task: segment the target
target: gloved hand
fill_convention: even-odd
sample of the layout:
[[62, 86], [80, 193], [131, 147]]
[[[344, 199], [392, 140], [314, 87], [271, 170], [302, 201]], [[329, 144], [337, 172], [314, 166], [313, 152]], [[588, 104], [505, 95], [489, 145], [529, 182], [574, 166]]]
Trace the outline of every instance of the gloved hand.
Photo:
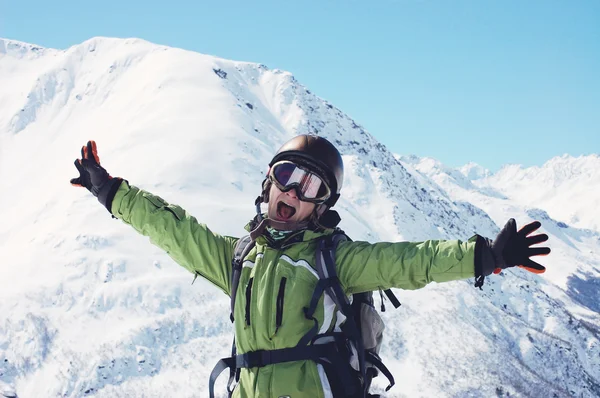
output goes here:
[[511, 218], [506, 224], [494, 240], [489, 239], [478, 236], [477, 245], [481, 245], [479, 249], [476, 246], [476, 252], [480, 253], [476, 258], [476, 281], [475, 286], [480, 288], [483, 284], [484, 278], [492, 273], [498, 274], [504, 269], [517, 266], [533, 273], [540, 274], [545, 272], [546, 268], [529, 257], [544, 255], [548, 255], [551, 251], [549, 247], [530, 247], [536, 244], [544, 242], [548, 240], [547, 234], [529, 235], [541, 227], [540, 221], [535, 221], [522, 227], [518, 232], [515, 220]]
[[506, 224], [491, 245], [496, 263], [496, 268], [493, 272], [497, 275], [503, 269], [515, 266], [521, 267], [530, 272], [540, 274], [545, 272], [547, 268], [529, 258], [533, 256], [547, 255], [552, 251], [547, 247], [530, 247], [533, 245], [547, 241], [549, 237], [545, 234], [541, 234], [530, 236], [529, 235], [541, 227], [540, 221], [535, 221], [522, 227], [517, 233], [516, 221], [511, 218]]
[[105, 169], [100, 165], [100, 161], [97, 152], [97, 147], [95, 141], [88, 141], [87, 145], [82, 147], [81, 152], [82, 159], [76, 159], [74, 164], [81, 176], [70, 180], [71, 184], [75, 186], [85, 187], [111, 212], [110, 207], [115, 194], [122, 180], [121, 178], [112, 178]]

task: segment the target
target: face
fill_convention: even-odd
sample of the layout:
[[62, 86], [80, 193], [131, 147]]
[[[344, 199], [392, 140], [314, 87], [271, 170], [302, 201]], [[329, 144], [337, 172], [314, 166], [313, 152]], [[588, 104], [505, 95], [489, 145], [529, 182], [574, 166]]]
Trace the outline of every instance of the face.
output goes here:
[[313, 203], [301, 201], [296, 194], [296, 190], [292, 189], [284, 193], [273, 184], [271, 184], [267, 214], [270, 219], [287, 222], [299, 222], [308, 219], [312, 213], [316, 205]]

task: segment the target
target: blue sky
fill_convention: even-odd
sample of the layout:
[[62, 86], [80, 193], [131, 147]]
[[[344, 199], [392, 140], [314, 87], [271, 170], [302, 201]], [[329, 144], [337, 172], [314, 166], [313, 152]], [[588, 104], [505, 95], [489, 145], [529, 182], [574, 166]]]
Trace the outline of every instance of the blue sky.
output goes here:
[[574, 155], [600, 153], [600, 1], [594, 0], [395, 0], [215, 1], [123, 1], [105, 0], [101, 2], [0, 0], [0, 36], [55, 48], [66, 48], [95, 36], [138, 37], [154, 42], [237, 60], [258, 62], [294, 73], [298, 80], [318, 95], [328, 100], [348, 114], [395, 153], [434, 157], [450, 166], [458, 166], [472, 160], [494, 171], [507, 162], [538, 166], [552, 157], [566, 153]]

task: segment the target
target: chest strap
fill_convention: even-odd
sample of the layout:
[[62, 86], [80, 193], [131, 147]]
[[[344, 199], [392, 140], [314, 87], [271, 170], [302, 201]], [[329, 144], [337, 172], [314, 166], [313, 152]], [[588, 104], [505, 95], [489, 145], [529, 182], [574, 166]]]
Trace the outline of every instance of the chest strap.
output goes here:
[[[335, 357], [339, 352], [337, 344], [333, 342], [325, 344], [318, 344], [307, 346], [298, 346], [289, 348], [270, 350], [260, 350], [221, 359], [214, 368], [210, 375], [209, 386], [209, 393], [211, 398], [214, 398], [214, 384], [219, 375], [226, 369], [249, 368], [262, 367], [279, 363], [306, 360], [312, 360], [316, 362], [320, 362]], [[232, 381], [230, 377], [228, 384], [228, 391]]]

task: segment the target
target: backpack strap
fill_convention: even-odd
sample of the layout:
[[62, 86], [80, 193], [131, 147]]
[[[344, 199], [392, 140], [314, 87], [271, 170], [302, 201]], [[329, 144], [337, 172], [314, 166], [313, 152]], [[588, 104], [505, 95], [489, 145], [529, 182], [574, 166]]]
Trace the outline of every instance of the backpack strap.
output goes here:
[[[311, 307], [308, 311], [305, 307], [305, 313], [308, 312], [312, 315], [316, 308], [315, 294], [321, 294], [319, 285], [324, 282], [323, 288], [332, 299], [342, 313], [346, 318], [344, 326], [344, 331], [351, 340], [355, 342], [359, 361], [359, 368], [362, 378], [365, 382], [363, 395], [367, 397], [369, 387], [374, 374], [367, 375], [367, 361], [381, 371], [390, 383], [385, 390], [387, 391], [395, 384], [393, 376], [387, 367], [383, 364], [378, 355], [364, 349], [364, 345], [360, 327], [357, 322], [352, 305], [347, 297], [344, 293], [337, 275], [335, 254], [338, 244], [341, 242], [351, 240], [342, 232], [335, 232], [319, 242], [317, 251], [316, 264], [318, 274], [320, 279], [319, 283], [311, 301]], [[401, 305], [391, 289], [387, 289], [384, 291], [396, 309]], [[355, 294], [353, 299], [365, 301], [365, 298], [359, 298], [360, 295]], [[372, 294], [365, 295], [369, 297], [369, 301], [372, 305]]]
[[[227, 358], [222, 358], [216, 365], [211, 373], [209, 383], [209, 398], [215, 398], [214, 386], [215, 382], [220, 374], [229, 367], [230, 371], [234, 369], [261, 367], [279, 363], [290, 362], [305, 360], [311, 360], [320, 363], [327, 361], [331, 358], [335, 358], [340, 351], [340, 347], [336, 341], [325, 344], [316, 344], [308, 346], [298, 346], [272, 350], [260, 350], [238, 355], [233, 355]], [[230, 390], [228, 383], [228, 391], [230, 397], [233, 390]]]
[[[386, 392], [390, 390], [395, 384], [395, 380], [392, 374], [388, 368], [384, 365], [380, 357], [375, 353], [367, 350], [366, 355], [368, 362], [374, 366], [380, 371], [384, 374], [384, 376], [388, 379], [389, 383], [385, 390]], [[374, 377], [370, 377], [369, 384], [372, 379]]]
[[[231, 287], [230, 302], [230, 319], [233, 324], [234, 318], [235, 301], [244, 259], [255, 245], [255, 243], [249, 235], [241, 238], [237, 241], [234, 250], [234, 254], [232, 260]], [[228, 397], [232, 397], [233, 390], [232, 385], [235, 380], [239, 380], [239, 370], [235, 366], [226, 366], [223, 370], [228, 367], [231, 370], [227, 384]], [[236, 357], [236, 349], [235, 338], [234, 336], [231, 353], [232, 357]], [[221, 360], [217, 366], [231, 365], [231, 360], [227, 360]], [[214, 381], [211, 377], [211, 390], [213, 387]]]
[[335, 267], [335, 249], [340, 241], [350, 239], [344, 234], [338, 232], [321, 239], [317, 243], [316, 258], [316, 269], [319, 279], [312, 296], [309, 306], [304, 308], [304, 314], [307, 319], [313, 320], [314, 324], [313, 328], [301, 338], [298, 344], [304, 346], [308, 345], [318, 333], [318, 321], [314, 316], [319, 300], [323, 293], [326, 293], [346, 318], [352, 318], [352, 311], [349, 300], [342, 291]]
[[255, 243], [249, 235], [239, 239], [234, 248], [234, 255], [232, 261], [231, 287], [230, 318], [231, 322], [234, 322], [234, 316], [235, 300], [244, 259], [255, 245]]
[[[344, 293], [337, 275], [335, 255], [336, 248], [340, 242], [350, 240], [343, 232], [336, 232], [319, 241], [316, 256], [316, 262], [317, 270], [320, 280], [326, 280], [330, 281], [327, 285], [325, 290], [346, 318], [344, 325], [345, 332], [350, 339], [355, 343], [358, 356], [359, 366], [359, 370], [362, 376], [362, 380], [366, 380], [366, 371], [365, 352], [360, 328], [356, 322], [350, 302], [348, 298]], [[363, 390], [361, 395], [366, 396], [367, 392]]]

